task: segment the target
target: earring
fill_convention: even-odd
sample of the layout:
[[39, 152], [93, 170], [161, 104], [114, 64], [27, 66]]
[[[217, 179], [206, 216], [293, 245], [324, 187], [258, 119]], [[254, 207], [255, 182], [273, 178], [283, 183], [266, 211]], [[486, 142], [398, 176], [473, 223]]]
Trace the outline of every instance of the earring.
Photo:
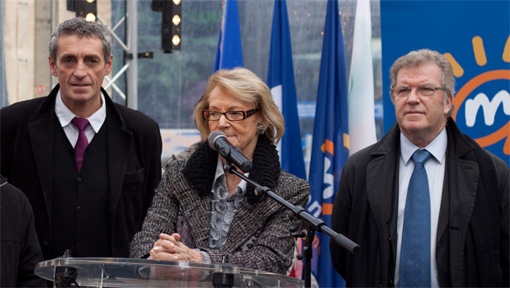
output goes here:
[[262, 135], [260, 134], [264, 134], [265, 130], [264, 132], [264, 124], [259, 122], [257, 125], [257, 134]]

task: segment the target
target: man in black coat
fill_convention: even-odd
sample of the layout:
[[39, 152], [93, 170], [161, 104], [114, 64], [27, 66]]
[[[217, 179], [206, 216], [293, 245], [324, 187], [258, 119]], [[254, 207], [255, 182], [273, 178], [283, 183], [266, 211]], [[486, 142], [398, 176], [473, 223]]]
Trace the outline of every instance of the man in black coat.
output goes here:
[[[404, 287], [408, 286], [449, 287], [491, 287], [500, 286], [509, 287], [509, 219], [510, 169], [504, 161], [479, 146], [474, 140], [460, 132], [451, 116], [453, 110], [454, 78], [451, 66], [447, 59], [438, 52], [423, 49], [398, 58], [391, 68], [391, 97], [395, 107], [397, 122], [379, 142], [351, 156], [344, 167], [334, 206], [332, 228], [360, 245], [362, 251], [352, 255], [332, 241], [330, 245], [332, 258], [336, 269], [345, 279], [347, 286], [379, 287]], [[427, 150], [431, 155], [424, 165], [428, 178], [420, 187], [428, 186], [427, 201], [407, 201], [416, 190], [409, 189], [415, 164], [411, 156], [418, 150]], [[420, 231], [425, 225], [414, 226], [419, 232], [414, 239], [406, 223], [415, 210], [424, 208], [427, 202], [427, 209], [419, 213], [421, 220], [428, 219], [427, 228]], [[421, 276], [424, 281], [410, 285], [408, 281], [414, 281]], [[428, 241], [423, 247], [417, 248], [424, 238]], [[409, 239], [413, 239], [411, 245], [403, 248]], [[415, 253], [413, 257], [403, 257], [407, 253]]]
[[0, 175], [0, 271], [0, 287], [42, 287], [46, 285], [46, 281], [35, 275], [34, 270], [36, 264], [43, 260], [42, 255], [34, 225], [34, 218], [31, 206], [23, 192], [7, 182], [7, 179]]
[[[49, 64], [51, 73], [58, 78], [59, 83], [51, 92], [49, 96], [13, 104], [0, 110], [1, 124], [1, 172], [16, 186], [26, 194], [34, 210], [36, 228], [45, 260], [61, 256], [68, 248], [74, 257], [128, 257], [130, 243], [134, 234], [139, 231], [161, 176], [161, 154], [162, 144], [159, 128], [156, 122], [142, 113], [114, 103], [101, 87], [104, 77], [110, 73], [112, 68], [112, 45], [110, 31], [103, 25], [76, 18], [63, 22], [51, 37], [49, 45]], [[85, 128], [80, 129], [75, 121], [85, 121]]]

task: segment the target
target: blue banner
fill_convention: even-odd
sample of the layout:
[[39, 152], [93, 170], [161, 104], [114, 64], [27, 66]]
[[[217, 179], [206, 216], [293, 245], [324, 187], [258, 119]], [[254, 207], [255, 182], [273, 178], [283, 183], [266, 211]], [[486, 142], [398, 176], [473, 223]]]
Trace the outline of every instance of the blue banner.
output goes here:
[[455, 112], [452, 116], [461, 131], [476, 140], [479, 144], [500, 157], [510, 165], [510, 16], [510, 1], [405, 1], [381, 0], [381, 24], [384, 112], [384, 130], [388, 131], [395, 121], [394, 107], [389, 97], [389, 69], [397, 58], [411, 51], [426, 48], [437, 51], [445, 55], [452, 65], [456, 79], [456, 94], [454, 98]]
[[[327, 7], [320, 70], [314, 127], [309, 181], [311, 188], [310, 201], [307, 206], [308, 212], [314, 216], [323, 220], [327, 226], [331, 228], [331, 219], [332, 209], [343, 166], [349, 156], [348, 141], [348, 125], [347, 78], [345, 68], [345, 57], [342, 30], [337, 0], [328, 0]], [[332, 264], [329, 247], [329, 236], [317, 232], [313, 245], [312, 271], [317, 280], [320, 287], [345, 287], [345, 282], [335, 270]]]
[[287, 9], [285, 0], [275, 0], [273, 18], [271, 37], [271, 41], [267, 84], [271, 90], [274, 99], [283, 115], [285, 122], [285, 132], [281, 141], [281, 145], [278, 145], [281, 161], [282, 169], [301, 178], [306, 179], [301, 140], [300, 126], [297, 109], [296, 91], [295, 84], [290, 34], [288, 20]]
[[239, 17], [237, 0], [224, 0], [223, 5], [223, 16], [219, 36], [214, 71], [221, 69], [230, 69], [243, 66], [243, 61]]

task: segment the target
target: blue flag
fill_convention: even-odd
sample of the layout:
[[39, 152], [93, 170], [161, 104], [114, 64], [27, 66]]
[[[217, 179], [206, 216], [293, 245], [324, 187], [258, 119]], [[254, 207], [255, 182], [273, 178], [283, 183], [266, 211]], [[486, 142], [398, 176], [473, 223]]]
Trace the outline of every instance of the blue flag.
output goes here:
[[297, 109], [296, 92], [293, 67], [291, 43], [286, 4], [286, 0], [275, 0], [273, 17], [267, 85], [270, 87], [273, 99], [278, 106], [285, 120], [285, 132], [281, 141], [278, 145], [278, 149], [280, 154], [282, 169], [301, 178], [306, 179], [306, 174], [304, 164], [299, 121]]
[[223, 0], [223, 16], [219, 36], [214, 71], [221, 69], [230, 69], [243, 66], [243, 61], [239, 17], [237, 0]]
[[[333, 205], [343, 166], [349, 155], [347, 84], [346, 78], [344, 47], [337, 0], [328, 0], [324, 33], [316, 108], [316, 115], [314, 124], [312, 150], [309, 181], [311, 188], [310, 201], [307, 206], [308, 212], [314, 216], [323, 220], [327, 226], [331, 228], [331, 217]], [[335, 270], [332, 264], [329, 247], [329, 238], [326, 234], [316, 233], [313, 246], [312, 271], [317, 280], [320, 287], [345, 287], [345, 282]]]

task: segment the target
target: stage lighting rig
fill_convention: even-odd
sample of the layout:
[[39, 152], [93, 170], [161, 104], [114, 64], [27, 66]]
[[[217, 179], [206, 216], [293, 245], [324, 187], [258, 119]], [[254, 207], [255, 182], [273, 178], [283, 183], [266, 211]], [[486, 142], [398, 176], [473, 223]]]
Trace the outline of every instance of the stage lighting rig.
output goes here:
[[161, 40], [164, 53], [170, 53], [174, 50], [181, 50], [181, 43], [182, 11], [182, 0], [161, 0], [161, 12], [163, 13], [162, 18], [162, 36]]

